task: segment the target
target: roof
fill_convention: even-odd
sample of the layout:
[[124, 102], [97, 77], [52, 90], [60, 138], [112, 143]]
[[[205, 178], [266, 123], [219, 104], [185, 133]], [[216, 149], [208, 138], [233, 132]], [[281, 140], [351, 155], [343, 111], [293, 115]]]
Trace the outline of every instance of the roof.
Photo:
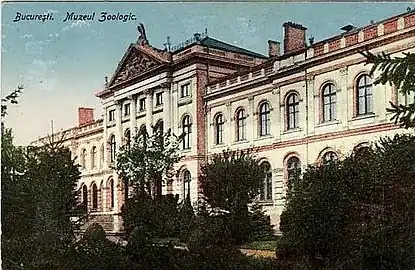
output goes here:
[[268, 57], [258, 53], [229, 44], [213, 38], [207, 36], [199, 40], [196, 40], [188, 45], [177, 50], [174, 52], [176, 53], [196, 44], [199, 44], [206, 47], [222, 50], [237, 53], [244, 54], [248, 56], [265, 59], [268, 59]]

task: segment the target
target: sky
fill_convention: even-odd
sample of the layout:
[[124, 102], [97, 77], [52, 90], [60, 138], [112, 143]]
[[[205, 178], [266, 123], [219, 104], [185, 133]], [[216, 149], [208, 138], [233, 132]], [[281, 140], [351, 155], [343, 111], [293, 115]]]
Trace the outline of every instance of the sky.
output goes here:
[[[237, 46], [267, 55], [267, 43], [269, 39], [283, 41], [282, 24], [287, 21], [299, 23], [308, 28], [307, 37], [313, 36], [316, 42], [340, 33], [340, 28], [348, 24], [359, 26], [367, 25], [371, 20], [378, 21], [405, 12], [407, 7], [415, 7], [413, 3], [358, 3], [354, 2], [342, 3], [262, 3], [258, 2], [246, 3], [149, 3], [142, 2], [130, 3], [84, 3], [80, 2], [34, 3], [2, 3], [1, 10], [1, 87], [2, 97], [8, 94], [19, 85], [24, 85], [24, 90], [19, 99], [19, 104], [10, 106], [5, 122], [6, 126], [13, 129], [16, 144], [25, 145], [51, 132], [51, 120], [55, 131], [70, 128], [77, 125], [77, 107], [95, 107], [95, 119], [102, 116], [101, 101], [94, 95], [104, 88], [105, 76], [111, 77], [129, 45], [137, 40], [138, 34], [136, 27], [139, 23], [144, 23], [149, 43], [162, 49], [168, 35], [173, 46], [191, 37], [194, 33], [204, 31], [207, 27], [209, 36]], [[43, 14], [52, 13], [54, 20], [13, 22], [17, 13], [25, 14]], [[98, 21], [102, 11], [111, 14], [133, 14], [137, 20], [119, 21]], [[80, 14], [96, 14], [93, 21], [64, 21], [67, 13]]]

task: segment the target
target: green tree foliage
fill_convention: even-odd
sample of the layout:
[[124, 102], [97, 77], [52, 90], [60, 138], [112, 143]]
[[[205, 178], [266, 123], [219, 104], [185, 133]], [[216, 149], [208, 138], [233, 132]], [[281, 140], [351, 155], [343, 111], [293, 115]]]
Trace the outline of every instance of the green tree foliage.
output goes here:
[[214, 155], [209, 163], [202, 167], [202, 174], [200, 178], [200, 185], [202, 192], [204, 202], [209, 206], [211, 214], [215, 215], [219, 222], [225, 222], [223, 225], [229, 232], [227, 240], [231, 243], [240, 244], [246, 241], [250, 230], [250, 220], [248, 212], [248, 206], [258, 195], [265, 175], [264, 170], [260, 167], [258, 159], [248, 152], [236, 152], [226, 151], [219, 155]]
[[8, 103], [13, 104], [17, 104], [18, 102], [18, 100], [17, 100], [24, 88], [22, 85], [19, 85], [18, 87], [9, 94], [5, 96], [5, 97], [1, 99], [1, 113], [2, 123], [4, 118], [7, 114]]
[[[379, 77], [375, 80], [374, 84], [381, 84], [385, 85], [387, 83], [396, 86], [403, 95], [410, 95], [411, 93], [415, 93], [415, 54], [411, 53], [403, 53], [404, 57], [392, 57], [384, 52], [380, 54], [376, 55], [370, 52], [363, 53], [361, 54], [367, 58], [367, 64], [373, 64], [370, 75], [373, 75], [375, 71], [379, 70], [381, 73]], [[394, 113], [393, 119], [403, 127], [408, 128], [415, 128], [415, 99], [411, 104], [407, 105], [401, 104], [394, 104], [390, 102], [392, 108], [386, 110]]]
[[250, 228], [248, 238], [249, 242], [256, 241], [262, 241], [271, 240], [275, 239], [275, 232], [270, 222], [270, 217], [264, 213], [261, 206], [257, 203], [253, 203], [250, 208], [249, 216], [250, 220]]
[[[134, 193], [145, 193], [149, 195], [162, 195], [158, 192], [154, 193], [155, 187], [160, 187], [163, 182], [166, 183], [170, 181], [174, 174], [173, 166], [181, 159], [178, 153], [180, 139], [169, 131], [164, 134], [155, 130], [151, 136], [145, 130], [133, 137], [131, 144], [122, 146], [117, 156], [115, 168], [119, 175], [124, 181], [126, 188], [131, 187]], [[128, 191], [125, 195], [128, 196]]]
[[397, 135], [392, 139], [382, 139], [374, 149], [350, 156], [342, 161], [329, 163], [322, 166], [310, 166], [301, 179], [297, 178], [288, 198], [286, 210], [282, 214], [280, 227], [283, 235], [276, 251], [280, 261], [290, 262], [293, 268], [298, 269], [300, 264], [308, 269], [415, 269], [415, 215], [415, 196], [415, 136]]

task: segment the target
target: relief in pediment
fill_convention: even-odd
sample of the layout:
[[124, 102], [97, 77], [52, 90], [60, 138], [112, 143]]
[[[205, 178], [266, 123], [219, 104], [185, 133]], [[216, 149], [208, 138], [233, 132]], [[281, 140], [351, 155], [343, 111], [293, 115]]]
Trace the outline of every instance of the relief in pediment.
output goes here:
[[117, 84], [128, 80], [142, 73], [155, 67], [160, 65], [160, 63], [143, 54], [133, 50], [130, 55], [126, 60], [124, 65], [121, 69], [116, 76], [114, 83]]

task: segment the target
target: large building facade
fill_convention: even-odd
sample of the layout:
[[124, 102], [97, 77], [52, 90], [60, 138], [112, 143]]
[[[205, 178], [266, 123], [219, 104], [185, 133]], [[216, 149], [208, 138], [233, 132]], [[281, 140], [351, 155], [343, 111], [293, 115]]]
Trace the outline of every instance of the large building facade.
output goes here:
[[193, 38], [170, 50], [161, 50], [149, 45], [143, 26], [139, 26], [140, 35], [137, 41], [129, 46], [112, 77], [96, 96], [101, 99], [104, 112], [103, 118], [94, 120], [92, 108], [79, 108], [79, 126], [65, 131], [65, 142], [80, 164], [82, 175], [78, 187], [90, 211], [91, 221], [101, 223], [108, 232], [119, 232], [123, 229], [119, 213], [123, 203], [124, 191], [122, 181], [111, 168], [118, 149], [144, 127], [150, 130], [154, 127], [177, 134], [185, 134], [181, 146], [181, 154], [185, 157], [176, 165], [177, 175], [172, 184], [162, 186], [163, 193], [178, 194], [181, 199], [190, 194], [191, 201], [196, 202], [200, 191], [198, 184], [201, 165], [213, 154], [228, 149], [235, 150], [252, 149], [267, 172], [258, 201], [271, 217], [271, 222], [278, 225], [280, 215], [284, 207], [284, 197], [292, 171], [329, 159], [339, 159], [368, 145], [378, 138], [405, 132], [389, 120], [392, 116], [385, 110], [390, 106], [389, 101], [396, 103], [414, 103], [414, 97], [400, 95], [395, 87], [388, 85], [373, 85], [374, 77], [369, 76], [370, 66], [364, 64], [365, 58], [358, 52], [368, 50], [374, 53], [386, 52], [398, 57], [407, 52], [415, 52], [415, 11], [410, 11], [361, 28], [344, 27], [344, 32], [328, 39], [306, 44], [306, 27], [290, 22], [284, 24], [284, 39], [281, 51], [279, 42], [268, 40], [269, 56], [264, 56], [220, 41], [203, 34], [195, 34]]

